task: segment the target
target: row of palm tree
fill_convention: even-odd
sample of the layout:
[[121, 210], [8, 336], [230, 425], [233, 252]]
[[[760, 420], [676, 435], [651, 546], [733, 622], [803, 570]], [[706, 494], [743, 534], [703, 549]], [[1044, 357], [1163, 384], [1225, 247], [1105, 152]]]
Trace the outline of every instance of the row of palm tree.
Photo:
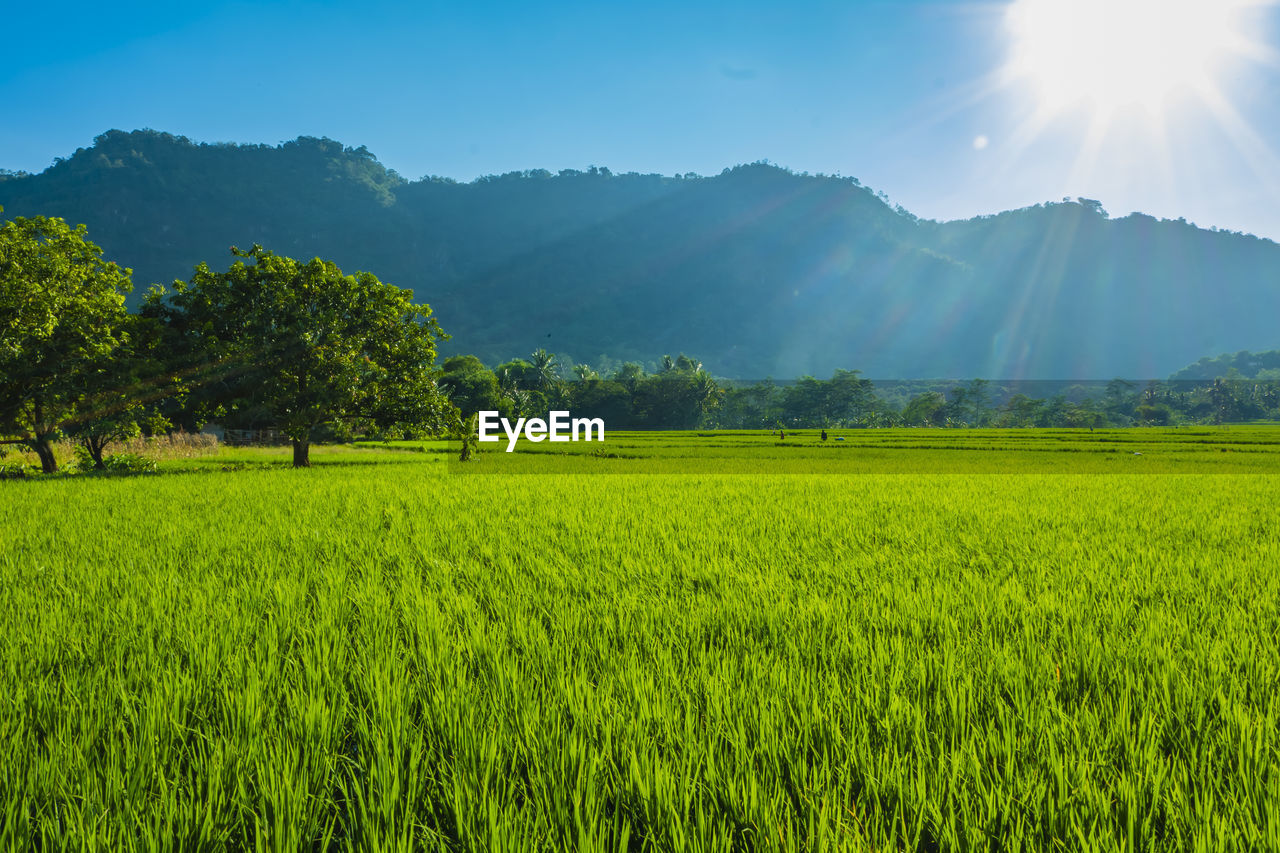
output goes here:
[[[500, 396], [518, 416], [530, 416], [552, 409], [567, 407], [573, 398], [572, 390], [562, 377], [564, 366], [554, 353], [539, 347], [531, 353], [527, 361], [519, 360], [499, 367], [494, 371]], [[700, 412], [712, 406], [721, 392], [716, 382], [697, 359], [681, 354], [674, 358], [665, 354], [653, 378], [682, 378], [680, 394], [682, 409], [692, 407]], [[635, 393], [638, 382], [645, 378], [643, 367], [628, 363], [611, 376]], [[598, 381], [603, 377], [588, 364], [577, 364], [568, 369], [571, 376], [582, 382]], [[669, 392], [661, 392], [655, 387], [649, 397], [671, 396]], [[651, 402], [666, 407], [671, 402], [655, 399]]]

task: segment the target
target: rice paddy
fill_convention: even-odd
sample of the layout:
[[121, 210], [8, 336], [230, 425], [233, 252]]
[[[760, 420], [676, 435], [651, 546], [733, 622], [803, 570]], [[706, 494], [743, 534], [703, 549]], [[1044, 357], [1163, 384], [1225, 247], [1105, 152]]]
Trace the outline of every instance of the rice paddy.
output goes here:
[[1280, 427], [1108, 431], [889, 430], [812, 433], [611, 433], [605, 444], [528, 445], [459, 465], [446, 443], [408, 442], [315, 450], [313, 470], [291, 470], [287, 449], [238, 449], [161, 462], [159, 475], [50, 477], [0, 483], [0, 846], [6, 849], [363, 850], [1280, 850], [1280, 477]]

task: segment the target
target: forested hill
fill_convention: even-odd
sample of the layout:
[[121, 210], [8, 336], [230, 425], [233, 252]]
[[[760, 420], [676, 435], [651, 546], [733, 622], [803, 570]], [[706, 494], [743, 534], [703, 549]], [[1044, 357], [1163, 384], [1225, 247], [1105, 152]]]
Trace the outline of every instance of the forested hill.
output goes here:
[[367, 269], [429, 303], [452, 338], [446, 351], [475, 353], [491, 363], [543, 347], [576, 361], [651, 359], [679, 351], [693, 353], [718, 375], [745, 378], [827, 375], [836, 367], [856, 368], [873, 377], [1108, 378], [1165, 376], [1209, 353], [1280, 348], [1280, 244], [1138, 215], [1111, 220], [1098, 203], [1078, 199], [947, 224], [918, 220], [851, 179], [796, 174], [768, 165], [739, 166], [712, 177], [614, 174], [606, 170], [516, 173], [463, 183], [442, 179], [407, 181], [381, 165], [370, 152], [325, 139], [303, 138], [278, 146], [199, 144], [163, 133], [110, 131], [38, 175], [0, 176], [2, 216], [47, 214], [84, 224], [109, 257], [133, 268], [139, 298], [149, 284], [187, 277], [198, 260], [225, 269], [231, 245], [261, 244], [281, 254], [330, 257], [348, 271]]

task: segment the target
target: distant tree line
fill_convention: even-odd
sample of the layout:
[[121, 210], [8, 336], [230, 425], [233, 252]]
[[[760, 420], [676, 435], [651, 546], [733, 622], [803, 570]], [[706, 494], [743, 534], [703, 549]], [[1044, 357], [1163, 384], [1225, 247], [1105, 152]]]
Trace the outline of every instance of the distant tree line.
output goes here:
[[894, 381], [873, 383], [856, 370], [836, 370], [828, 380], [807, 376], [795, 381], [740, 382], [713, 378], [694, 357], [665, 357], [655, 370], [630, 361], [604, 374], [587, 364], [564, 365], [542, 348], [529, 356], [489, 368], [473, 355], [454, 356], [443, 361], [440, 384], [464, 416], [483, 410], [497, 410], [507, 417], [541, 415], [552, 409], [567, 409], [580, 416], [603, 418], [611, 429], [667, 428], [784, 429], [839, 427], [1041, 427], [1086, 428], [1207, 424], [1280, 419], [1280, 377], [1246, 378], [1234, 372], [1211, 380], [1150, 381], [1142, 384], [1117, 378], [1105, 383], [954, 381]]
[[665, 357], [656, 371], [648, 373], [640, 363], [626, 362], [604, 379], [588, 365], [561, 365], [555, 355], [539, 348], [527, 359], [519, 358], [488, 368], [474, 355], [455, 356], [445, 360], [439, 383], [465, 417], [481, 410], [498, 411], [507, 417], [525, 417], [560, 409], [602, 418], [610, 429], [641, 428], [693, 429], [703, 425], [717, 413], [725, 391], [699, 362], [687, 356]]

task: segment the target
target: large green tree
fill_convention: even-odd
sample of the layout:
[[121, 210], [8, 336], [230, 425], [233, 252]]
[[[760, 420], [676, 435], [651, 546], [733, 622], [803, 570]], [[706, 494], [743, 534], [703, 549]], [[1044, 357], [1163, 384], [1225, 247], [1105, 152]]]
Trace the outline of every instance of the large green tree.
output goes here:
[[473, 355], [459, 355], [445, 359], [439, 383], [464, 418], [483, 410], [502, 410], [507, 404], [494, 373]]
[[109, 445], [141, 434], [168, 431], [173, 425], [165, 413], [173, 413], [182, 404], [186, 388], [181, 366], [169, 365], [164, 331], [155, 318], [131, 314], [123, 318], [121, 342], [109, 359], [101, 362], [83, 377], [85, 395], [72, 422], [65, 431], [83, 446], [96, 469], [104, 469], [104, 454]]
[[192, 381], [217, 390], [219, 401], [229, 408], [256, 408], [267, 412], [278, 428], [292, 440], [294, 467], [310, 466], [309, 448], [315, 433], [321, 426], [348, 423], [444, 430], [457, 415], [435, 382], [436, 341], [447, 338], [426, 305], [413, 304], [411, 292], [382, 282], [369, 271], [346, 276], [334, 263], [317, 258], [305, 263], [254, 245], [248, 252], [232, 247], [236, 260], [227, 272], [215, 272], [202, 262], [188, 283], [175, 282], [172, 294], [153, 293], [148, 312], [166, 315], [175, 333], [178, 348], [197, 368]]
[[127, 338], [124, 299], [132, 288], [129, 270], [102, 259], [102, 250], [87, 239], [85, 226], [70, 227], [63, 219], [40, 216], [14, 219], [0, 226], [0, 432], [35, 452], [46, 474], [58, 470], [51, 444], [55, 438], [103, 415], [94, 409], [101, 387], [97, 382]]

